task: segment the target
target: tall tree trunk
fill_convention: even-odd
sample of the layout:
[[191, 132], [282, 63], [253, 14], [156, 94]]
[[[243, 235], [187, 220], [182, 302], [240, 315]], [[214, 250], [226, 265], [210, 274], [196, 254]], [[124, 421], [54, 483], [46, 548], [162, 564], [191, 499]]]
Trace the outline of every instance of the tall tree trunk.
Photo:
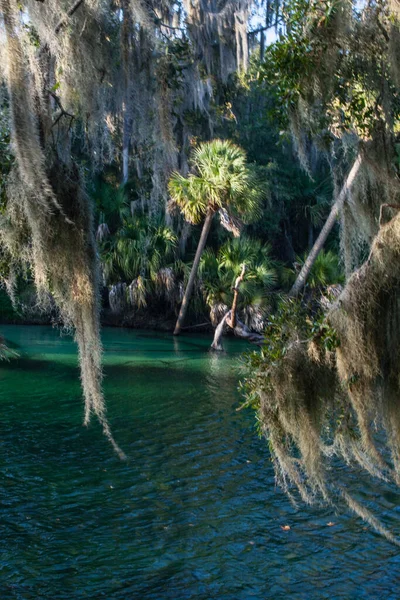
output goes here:
[[265, 47], [265, 41], [266, 35], [264, 31], [261, 31], [260, 40], [260, 54], [259, 58], [262, 63], [264, 61]]
[[284, 220], [283, 225], [283, 230], [286, 243], [285, 248], [285, 252], [286, 258], [290, 263], [294, 263], [296, 258], [296, 257], [293, 246], [292, 237], [290, 230], [288, 232], [288, 226], [290, 228], [290, 224]]
[[208, 208], [202, 231], [189, 278], [182, 302], [179, 314], [174, 331], [174, 335], [179, 335], [181, 328], [183, 325], [190, 299], [193, 290], [194, 282], [196, 277], [201, 256], [205, 246], [215, 212], [212, 208]]
[[129, 0], [123, 0], [122, 7], [123, 18], [121, 32], [121, 48], [122, 60], [123, 82], [123, 103], [122, 107], [123, 119], [122, 150], [122, 185], [126, 184], [129, 178], [129, 152], [132, 127], [131, 87], [130, 82], [130, 63], [132, 59], [131, 54], [131, 39], [130, 41], [132, 23], [131, 21]]
[[123, 162], [122, 184], [125, 185], [129, 178], [129, 141], [130, 137], [129, 132], [129, 125], [126, 123], [124, 118], [123, 152], [122, 156]]
[[337, 216], [343, 205], [347, 195], [357, 175], [362, 161], [360, 155], [358, 155], [336, 200], [326, 221], [297, 278], [289, 293], [289, 296], [294, 297], [298, 295], [304, 286], [313, 265], [337, 219]]
[[309, 221], [308, 226], [308, 249], [311, 250], [313, 246], [314, 242], [314, 230], [313, 225], [311, 221]]
[[182, 257], [185, 255], [187, 242], [191, 231], [192, 226], [187, 221], [183, 221], [183, 222], [179, 235], [179, 256]]

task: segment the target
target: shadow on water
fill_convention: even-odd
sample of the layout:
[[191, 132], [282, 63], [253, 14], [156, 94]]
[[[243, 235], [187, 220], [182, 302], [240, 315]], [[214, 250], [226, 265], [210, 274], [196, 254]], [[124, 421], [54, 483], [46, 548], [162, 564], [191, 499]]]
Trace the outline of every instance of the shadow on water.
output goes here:
[[[116, 439], [130, 457], [126, 463], [118, 460], [95, 422], [87, 429], [82, 426], [83, 411], [75, 346], [50, 328], [17, 328], [8, 330], [5, 334], [21, 346], [22, 358], [0, 366], [0, 451], [0, 516], [2, 524], [0, 574], [0, 598], [56, 600], [78, 598], [177, 600], [190, 599], [255, 600], [398, 598], [399, 551], [347, 513], [336, 514], [329, 508], [293, 507], [275, 485], [266, 443], [256, 437], [252, 411], [235, 412], [240, 400], [237, 390], [237, 360], [243, 347], [228, 339], [228, 353], [218, 357], [208, 352], [209, 338], [188, 337], [177, 343], [169, 336], [110, 329], [105, 332], [105, 388], [110, 422]], [[399, 492], [386, 484], [363, 483], [344, 469], [347, 481], [371, 508], [380, 511], [389, 527], [398, 528]]]

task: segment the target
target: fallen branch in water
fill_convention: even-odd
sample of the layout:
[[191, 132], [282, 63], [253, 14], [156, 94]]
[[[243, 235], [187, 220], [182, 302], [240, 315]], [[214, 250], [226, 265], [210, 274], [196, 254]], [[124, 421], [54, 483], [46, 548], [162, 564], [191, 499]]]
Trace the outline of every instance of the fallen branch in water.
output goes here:
[[211, 325], [211, 321], [209, 321], [199, 324], [186, 326], [181, 328], [182, 331], [191, 329], [203, 327]]

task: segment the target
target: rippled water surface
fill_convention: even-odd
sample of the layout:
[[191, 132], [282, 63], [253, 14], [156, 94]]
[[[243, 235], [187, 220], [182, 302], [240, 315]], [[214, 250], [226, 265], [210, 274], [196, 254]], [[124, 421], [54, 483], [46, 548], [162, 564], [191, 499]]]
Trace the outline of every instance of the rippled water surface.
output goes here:
[[[120, 462], [94, 422], [88, 429], [82, 427], [83, 412], [75, 347], [71, 339], [50, 328], [2, 326], [2, 333], [19, 349], [20, 359], [0, 366], [1, 433], [0, 486], [0, 599], [76, 599], [85, 598], [181, 600], [314, 599], [400, 599], [400, 552], [354, 516], [326, 509], [294, 508], [275, 486], [266, 443], [256, 437], [252, 412], [235, 412], [240, 400], [237, 390], [239, 357], [245, 347], [234, 339], [226, 344], [227, 354], [218, 357], [208, 352], [209, 338], [189, 336], [173, 340], [172, 336], [111, 329], [103, 331], [105, 354], [105, 385], [109, 419], [118, 442], [129, 456], [128, 462]], [[389, 487], [366, 485], [355, 477], [348, 482], [363, 501], [381, 514], [386, 525], [399, 533], [399, 493]]]

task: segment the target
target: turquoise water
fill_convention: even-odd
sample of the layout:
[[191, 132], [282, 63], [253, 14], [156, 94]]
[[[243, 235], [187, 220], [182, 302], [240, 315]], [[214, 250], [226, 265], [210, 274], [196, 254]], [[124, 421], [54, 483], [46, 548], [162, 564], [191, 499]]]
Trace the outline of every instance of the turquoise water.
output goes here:
[[[314, 599], [400, 599], [400, 552], [355, 517], [326, 508], [293, 507], [275, 484], [266, 444], [256, 436], [252, 411], [235, 412], [240, 400], [237, 390], [239, 356], [246, 347], [234, 339], [226, 343], [227, 353], [220, 357], [208, 352], [208, 337], [184, 336], [176, 340], [170, 335], [110, 329], [104, 331], [105, 381], [109, 419], [116, 439], [130, 459], [121, 463], [94, 422], [88, 429], [82, 427], [83, 411], [74, 343], [49, 327], [1, 326], [2, 334], [20, 349], [21, 358], [0, 366], [1, 431], [0, 486], [0, 599], [76, 599], [85, 598], [181, 600]], [[387, 486], [367, 484], [344, 470], [339, 473], [368, 506], [379, 511], [385, 524], [399, 534], [399, 492]]]

